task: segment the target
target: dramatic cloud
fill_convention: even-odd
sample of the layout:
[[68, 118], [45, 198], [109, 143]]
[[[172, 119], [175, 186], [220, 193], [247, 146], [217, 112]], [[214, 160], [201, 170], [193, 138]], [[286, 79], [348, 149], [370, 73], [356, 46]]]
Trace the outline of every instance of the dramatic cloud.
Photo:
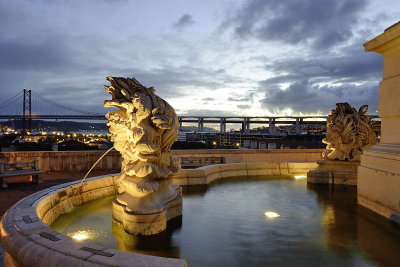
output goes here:
[[377, 105], [378, 91], [376, 85], [373, 83], [364, 83], [359, 85], [345, 86], [340, 86], [330, 85], [322, 86], [310, 84], [307, 80], [300, 81], [292, 83], [286, 90], [282, 90], [276, 87], [270, 87], [265, 94], [265, 98], [261, 100], [265, 107], [269, 109], [274, 113], [281, 113], [289, 109], [305, 114], [319, 113], [326, 114], [335, 107], [335, 103], [342, 102], [349, 102], [357, 108], [365, 104], [370, 104], [370, 113], [376, 113]]
[[180, 30], [186, 27], [194, 24], [195, 22], [192, 16], [188, 14], [183, 14], [179, 19], [173, 26], [174, 29]]
[[260, 82], [259, 92], [265, 92], [265, 97], [261, 99], [261, 103], [272, 112], [280, 112], [289, 108], [296, 112], [307, 113], [319, 112], [326, 113], [331, 109], [335, 102], [350, 102], [358, 105], [369, 104], [373, 113], [377, 111], [378, 95], [378, 81], [381, 75], [382, 64], [380, 56], [375, 54], [366, 54], [360, 49], [355, 50], [351, 47], [347, 48], [343, 48], [341, 54], [335, 55], [328, 54], [324, 56], [307, 59], [299, 57], [293, 58], [279, 59], [266, 65], [266, 69], [270, 70], [278, 75]]
[[[79, 2], [38, 0], [32, 1], [15, 0], [0, 2], [0, 78], [2, 82], [0, 104], [26, 88], [54, 102], [74, 108], [96, 112], [104, 113], [103, 100], [111, 98], [103, 88], [107, 76], [134, 76], [145, 85], [155, 87], [157, 93], [175, 107], [179, 114], [220, 115], [276, 115], [285, 113], [289, 110], [293, 113], [327, 113], [338, 101], [349, 101], [355, 105], [370, 104], [370, 111], [376, 111], [378, 82], [381, 78], [381, 56], [363, 51], [362, 43], [377, 35], [397, 20], [400, 1], [391, 1], [384, 5], [379, 0], [325, 0], [272, 0], [208, 1], [203, 6], [192, 0], [184, 1], [178, 5], [175, 1], [119, 1], [117, 16], [113, 13], [115, 1], [88, 0]], [[0, 112], [21, 112], [22, 100], [7, 109]]]
[[352, 36], [352, 29], [355, 27], [358, 20], [358, 15], [365, 7], [368, 1], [364, 0], [350, 0], [346, 1], [338, 0], [300, 0], [296, 1], [286, 0], [250, 0], [236, 13], [228, 18], [223, 24], [222, 28], [233, 28], [235, 36], [242, 38], [254, 37], [264, 40], [269, 41], [273, 40], [282, 41], [290, 44], [307, 43], [317, 48], [324, 48], [329, 47], [346, 40]]

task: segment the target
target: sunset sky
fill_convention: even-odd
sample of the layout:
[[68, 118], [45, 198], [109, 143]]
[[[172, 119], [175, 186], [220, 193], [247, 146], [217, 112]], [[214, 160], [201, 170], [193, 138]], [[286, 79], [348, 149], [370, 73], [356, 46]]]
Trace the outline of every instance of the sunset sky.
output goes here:
[[51, 100], [64, 105], [96, 112], [104, 113], [103, 100], [111, 98], [103, 88], [107, 76], [133, 76], [145, 85], [155, 87], [157, 93], [171, 104], [179, 115], [249, 115], [253, 116], [327, 114], [337, 102], [349, 102], [357, 108], [364, 104], [370, 104], [370, 113], [375, 113], [378, 108], [378, 83], [381, 78], [382, 60], [380, 55], [364, 52], [362, 44], [380, 34], [388, 27], [400, 20], [400, 1], [374, 0], [244, 0], [240, 1], [190, 0], [135, 1], [111, 0], [74, 1], [0, 0], [0, 54], [1, 102], [11, 97], [24, 88], [30, 89]]

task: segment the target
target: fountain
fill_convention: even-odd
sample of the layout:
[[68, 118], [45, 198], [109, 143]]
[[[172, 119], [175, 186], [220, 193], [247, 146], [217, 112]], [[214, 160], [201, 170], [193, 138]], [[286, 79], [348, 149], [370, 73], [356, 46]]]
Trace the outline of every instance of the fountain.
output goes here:
[[[106, 107], [119, 107], [116, 111], [109, 112], [107, 116], [116, 149], [121, 152], [123, 159], [121, 173], [90, 178], [56, 186], [33, 194], [15, 204], [2, 218], [0, 230], [0, 239], [5, 251], [5, 266], [162, 266], [187, 266], [186, 258], [190, 264], [223, 266], [228, 265], [253, 265], [257, 266], [274, 265], [387, 265], [400, 261], [400, 232], [379, 217], [357, 206], [357, 192], [351, 188], [339, 189], [318, 186], [306, 183], [304, 174], [317, 167], [316, 162], [298, 162], [301, 151], [296, 150], [285, 152], [285, 159], [279, 162], [258, 158], [257, 152], [252, 150], [235, 155], [240, 161], [179, 171], [179, 161], [172, 159], [169, 149], [177, 134], [178, 123], [174, 110], [163, 100], [154, 94], [154, 89], [145, 87], [133, 78], [108, 78], [112, 85], [104, 87], [112, 96], [112, 100], [104, 102]], [[337, 122], [344, 122], [351, 137], [353, 135], [352, 123], [367, 124], [374, 133], [375, 126], [364, 116], [367, 109], [363, 106], [358, 113], [347, 104], [337, 106], [345, 115], [334, 112], [330, 118], [333, 126]], [[336, 157], [355, 162], [366, 143], [360, 142], [360, 147], [346, 154], [341, 146], [332, 146], [332, 151], [325, 157]], [[175, 228], [168, 227], [173, 218], [182, 219], [182, 224]], [[333, 144], [337, 135], [330, 132], [326, 141]], [[280, 151], [268, 151], [270, 157], [279, 155]], [[191, 185], [182, 188], [178, 185]], [[251, 161], [256, 156], [258, 161]]]
[[108, 77], [107, 79], [112, 83], [104, 88], [112, 95], [112, 100], [104, 103], [104, 107], [118, 107], [119, 110], [109, 112], [106, 116], [115, 148], [121, 153], [123, 158], [121, 172], [118, 178], [118, 195], [113, 202], [113, 218], [122, 224], [126, 232], [136, 235], [150, 235], [160, 233], [166, 229], [167, 221], [182, 214], [182, 206], [181, 187], [176, 184], [172, 183], [172, 176], [177, 174], [180, 169], [180, 162], [171, 158], [170, 148], [177, 138], [179, 127], [178, 119], [173, 108], [165, 101], [153, 93], [156, 91], [152, 87], [146, 88], [134, 78]]

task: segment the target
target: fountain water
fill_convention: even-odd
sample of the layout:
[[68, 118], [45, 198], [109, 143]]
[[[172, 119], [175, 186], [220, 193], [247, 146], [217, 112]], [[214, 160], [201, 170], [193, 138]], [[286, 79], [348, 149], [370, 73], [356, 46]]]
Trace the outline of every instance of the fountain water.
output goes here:
[[111, 151], [114, 147], [112, 147], [109, 149], [99, 157], [99, 158], [92, 166], [88, 171], [86, 174], [81, 180], [78, 187], [75, 190], [73, 194], [74, 196], [75, 194], [79, 189], [82, 185], [84, 181], [93, 169], [101, 160], [107, 153]]

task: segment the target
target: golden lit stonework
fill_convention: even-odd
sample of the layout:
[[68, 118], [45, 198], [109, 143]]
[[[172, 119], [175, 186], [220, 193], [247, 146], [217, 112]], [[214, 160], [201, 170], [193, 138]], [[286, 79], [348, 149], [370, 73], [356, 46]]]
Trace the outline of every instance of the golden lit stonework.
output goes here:
[[125, 231], [132, 234], [143, 235], [155, 234], [165, 230], [167, 220], [181, 215], [182, 205], [180, 186], [172, 183], [172, 176], [178, 173], [180, 169], [180, 162], [171, 158], [170, 148], [177, 138], [179, 129], [179, 121], [173, 108], [164, 100], [155, 94], [155, 89], [151, 87], [145, 87], [134, 78], [106, 77], [112, 85], [104, 87], [112, 96], [112, 100], [105, 101], [104, 107], [116, 107], [120, 110], [111, 111], [106, 115], [114, 146], [121, 154], [123, 158], [121, 172], [118, 178], [118, 195], [113, 204], [113, 218], [122, 224]]

